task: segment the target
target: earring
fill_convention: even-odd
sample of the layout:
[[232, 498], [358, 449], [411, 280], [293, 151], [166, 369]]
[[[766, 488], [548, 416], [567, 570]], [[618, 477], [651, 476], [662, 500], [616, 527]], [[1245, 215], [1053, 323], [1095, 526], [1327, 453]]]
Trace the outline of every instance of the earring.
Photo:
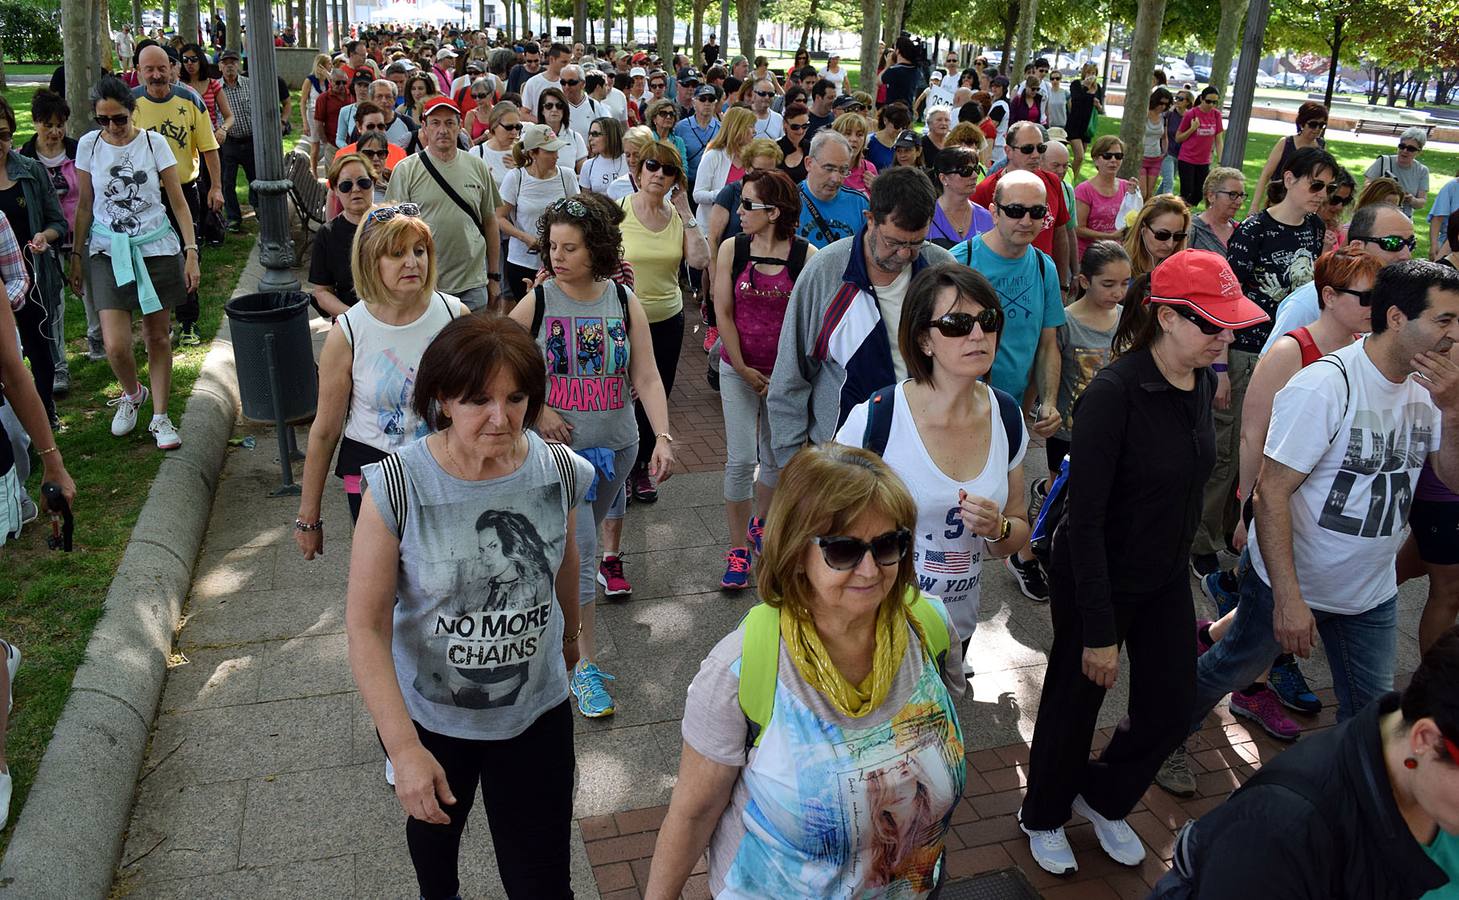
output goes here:
[[1418, 768], [1418, 761], [1413, 757], [1407, 757], [1404, 761], [1404, 766], [1408, 769], [1412, 770]]

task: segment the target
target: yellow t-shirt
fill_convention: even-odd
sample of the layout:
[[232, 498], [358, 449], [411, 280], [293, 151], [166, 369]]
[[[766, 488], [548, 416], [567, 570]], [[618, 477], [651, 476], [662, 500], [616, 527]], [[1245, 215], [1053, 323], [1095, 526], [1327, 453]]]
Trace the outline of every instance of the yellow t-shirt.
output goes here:
[[632, 264], [634, 275], [634, 292], [644, 308], [648, 322], [655, 323], [671, 318], [682, 310], [683, 302], [679, 286], [679, 271], [683, 256], [684, 227], [677, 210], [670, 206], [670, 220], [667, 228], [657, 232], [647, 229], [636, 217], [631, 196], [620, 201], [626, 217], [621, 226], [624, 259]]
[[155, 132], [167, 139], [176, 157], [178, 177], [182, 184], [188, 184], [198, 176], [199, 153], [218, 150], [218, 146], [206, 108], [200, 99], [187, 87], [174, 84], [169, 97], [160, 102], [147, 95], [144, 86], [134, 89], [136, 104], [134, 123], [140, 128]]

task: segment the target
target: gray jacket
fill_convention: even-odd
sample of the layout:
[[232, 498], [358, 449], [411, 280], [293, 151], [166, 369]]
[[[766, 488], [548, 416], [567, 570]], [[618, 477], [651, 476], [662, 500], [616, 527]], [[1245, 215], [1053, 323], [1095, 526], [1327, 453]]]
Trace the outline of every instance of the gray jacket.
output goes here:
[[1223, 257], [1227, 256], [1227, 245], [1221, 241], [1208, 224], [1198, 216], [1193, 216], [1191, 220], [1191, 231], [1189, 247], [1193, 249], [1203, 250], [1217, 253]]
[[59, 237], [42, 257], [35, 261], [35, 286], [48, 308], [54, 308], [54, 304], [61, 298], [64, 280], [60, 255], [61, 247], [69, 229], [56, 192], [42, 164], [12, 149], [5, 160], [7, 176], [20, 184], [28, 215], [28, 225], [34, 234], [48, 228], [55, 229]]

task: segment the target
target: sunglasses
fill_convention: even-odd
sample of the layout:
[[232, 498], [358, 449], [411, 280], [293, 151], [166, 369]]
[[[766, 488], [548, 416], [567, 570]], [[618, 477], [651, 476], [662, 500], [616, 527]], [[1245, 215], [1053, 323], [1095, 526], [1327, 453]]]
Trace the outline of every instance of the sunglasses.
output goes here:
[[362, 176], [356, 179], [345, 179], [340, 181], [337, 186], [337, 190], [341, 193], [347, 194], [356, 190], [365, 191], [369, 190], [373, 187], [374, 183], [373, 179], [367, 176]]
[[1214, 104], [1218, 102], [1217, 98], [1211, 97], [1205, 97], [1207, 98], [1202, 98], [1200, 102], [1204, 105], [1205, 104]]
[[1357, 291], [1343, 287], [1334, 287], [1333, 290], [1339, 293], [1344, 293], [1352, 296], [1356, 298], [1360, 306], [1365, 307], [1370, 307], [1372, 303], [1373, 290], [1361, 291]]
[[963, 177], [974, 177], [980, 173], [980, 168], [975, 165], [968, 165], [957, 168], [945, 170], [941, 173], [948, 175], [957, 175]]
[[756, 97], [769, 98], [774, 96], [774, 91], [760, 91], [758, 90], [753, 92]]
[[1318, 131], [1326, 129], [1328, 126], [1328, 122], [1324, 120], [1322, 121], [1310, 121], [1306, 123], [1304, 127], [1311, 130]]
[[954, 338], [970, 335], [975, 325], [979, 326], [985, 334], [996, 334], [1000, 332], [1003, 324], [1002, 310], [989, 308], [974, 314], [963, 312], [950, 312], [928, 322], [928, 326], [936, 329], [945, 337]]
[[543, 110], [565, 110], [566, 108], [563, 104], [557, 103], [545, 103], [541, 106]]
[[377, 151], [366, 150], [361, 151], [364, 155], [372, 159], [388, 159], [388, 151]]
[[1047, 147], [1047, 143], [1036, 143], [1038, 144], [1014, 145], [1010, 145], [1010, 149], [1016, 149], [1025, 155], [1029, 155], [1036, 152], [1040, 154], [1045, 152]]
[[193, 64], [201, 62], [200, 58], [196, 56], [184, 56], [181, 60], [185, 63], [189, 63]]
[[509, 124], [499, 123], [496, 127], [511, 131], [521, 131], [524, 127], [522, 123], [514, 124]]
[[1310, 183], [1308, 189], [1310, 193], [1315, 194], [1325, 190], [1333, 184], [1331, 182], [1314, 179]]
[[1327, 202], [1331, 206], [1336, 206], [1345, 207], [1351, 204], [1354, 200], [1354, 196], [1350, 193], [1345, 196], [1340, 197], [1330, 193]]
[[1121, 152], [1112, 152], [1100, 154], [1100, 159], [1107, 160], [1123, 161], [1125, 154]]
[[130, 120], [130, 114], [114, 115], [115, 116], [97, 115], [93, 116], [94, 120], [99, 126], [104, 128], [110, 125], [125, 126]]
[[588, 210], [586, 206], [582, 201], [571, 198], [565, 198], [557, 200], [553, 203], [551, 208], [553, 211], [562, 212], [575, 218], [585, 218], [588, 214]]
[[649, 84], [649, 88], [653, 90], [661, 90], [666, 88], [666, 82], [653, 82]]
[[657, 160], [651, 159], [647, 159], [643, 161], [643, 168], [649, 172], [663, 172], [668, 178], [677, 178], [680, 174], [680, 170], [678, 166], [671, 163], [663, 163]]
[[473, 93], [471, 95], [474, 99], [481, 100], [485, 99], [490, 95], [486, 93]]
[[1156, 240], [1160, 242], [1175, 241], [1179, 242], [1185, 240], [1188, 235], [1188, 231], [1172, 231], [1165, 229], [1155, 229], [1146, 224], [1145, 227]]
[[419, 217], [421, 213], [421, 207], [415, 203], [403, 203], [397, 205], [377, 208], [369, 213], [361, 226], [362, 229], [374, 223], [389, 221], [398, 216]]
[[876, 565], [884, 567], [896, 565], [906, 556], [911, 544], [911, 532], [904, 527], [875, 537], [869, 542], [847, 536], [817, 536], [812, 541], [820, 547], [826, 566], [837, 571], [851, 571], [857, 567], [869, 550]]
[[13, 138], [13, 132], [7, 131], [0, 131], [0, 143], [9, 143]]
[[1048, 205], [1031, 205], [994, 203], [1006, 215], [1015, 220], [1020, 220], [1027, 216], [1039, 222], [1047, 216], [1049, 209]]
[[1203, 335], [1210, 336], [1216, 336], [1224, 330], [1223, 326], [1213, 323], [1192, 310], [1180, 305], [1168, 304], [1172, 310], [1182, 318], [1197, 326]]
[[777, 208], [774, 205], [758, 203], [748, 198], [742, 197], [740, 201], [740, 209], [747, 212], [756, 210], [767, 211]]
[[1397, 148], [1401, 151], [1404, 151], [1416, 154], [1421, 151], [1421, 147], [1404, 143], [1400, 143]]
[[580, 79], [562, 79], [560, 83], [565, 87], [576, 87], [584, 82]]
[[596, 137], [602, 137], [604, 132], [598, 131], [592, 131], [590, 130], [588, 134], [589, 138]]
[[1412, 236], [1405, 238], [1395, 235], [1378, 236], [1364, 235], [1350, 235], [1349, 240], [1356, 240], [1374, 243], [1386, 252], [1397, 252], [1406, 247], [1411, 251], [1416, 247], [1416, 238]]

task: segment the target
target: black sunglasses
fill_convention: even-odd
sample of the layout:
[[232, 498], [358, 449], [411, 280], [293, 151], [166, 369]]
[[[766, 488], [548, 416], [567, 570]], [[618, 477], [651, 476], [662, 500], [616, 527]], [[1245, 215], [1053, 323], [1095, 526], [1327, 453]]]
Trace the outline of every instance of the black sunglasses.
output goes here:
[[588, 134], [589, 137], [602, 137], [604, 132], [600, 131], [594, 131], [590, 130]]
[[1349, 235], [1349, 241], [1356, 240], [1374, 243], [1387, 252], [1397, 252], [1406, 246], [1411, 252], [1416, 246], [1416, 238], [1411, 236], [1406, 238], [1395, 235], [1378, 236], [1362, 235]]
[[580, 79], [562, 79], [560, 84], [565, 87], [576, 87], [584, 82]]
[[981, 328], [985, 334], [996, 334], [1002, 331], [1003, 319], [1002, 310], [987, 308], [976, 314], [961, 312], [950, 312], [928, 322], [929, 328], [935, 328], [945, 337], [954, 338], [970, 335], [975, 324]]
[[511, 131], [521, 131], [524, 127], [522, 123], [512, 124], [499, 123], [496, 127]]
[[1421, 151], [1421, 147], [1404, 143], [1400, 143], [1398, 146], [1399, 150], [1417, 154]]
[[666, 82], [653, 82], [648, 85], [651, 90], [658, 90], [666, 88]]
[[1350, 193], [1345, 196], [1338, 196], [1330, 190], [1327, 202], [1329, 206], [1336, 206], [1345, 207], [1351, 204], [1354, 200], [1354, 196]]
[[351, 193], [357, 189], [363, 191], [369, 190], [373, 187], [374, 183], [373, 179], [368, 176], [361, 176], [356, 179], [345, 179], [340, 181], [337, 186], [337, 190], [341, 193]]
[[1047, 143], [1036, 143], [1038, 144], [1014, 145], [1010, 145], [1009, 149], [1016, 149], [1026, 155], [1036, 153], [1043, 154], [1047, 148]]
[[785, 127], [789, 130], [801, 131], [808, 128], [808, 123], [795, 124], [791, 123], [786, 123]]
[[1123, 161], [1125, 154], [1122, 152], [1109, 152], [1100, 154], [1100, 158], [1104, 160], [1108, 160]]
[[541, 106], [543, 110], [565, 110], [566, 108], [563, 104], [555, 103], [545, 103]]
[[767, 98], [775, 96], [773, 91], [760, 91], [756, 90], [758, 91], [754, 91], [755, 96]]
[[1172, 231], [1165, 229], [1156, 229], [1148, 225], [1144, 226], [1157, 241], [1164, 242], [1174, 240], [1178, 242], [1185, 240], [1188, 235], [1188, 231]]
[[1360, 306], [1365, 307], [1370, 307], [1372, 303], [1373, 289], [1365, 291], [1358, 291], [1347, 288], [1339, 287], [1334, 287], [1333, 290], [1339, 293], [1346, 293], [1356, 298]]
[[1224, 330], [1223, 326], [1213, 323], [1187, 307], [1179, 305], [1168, 304], [1173, 311], [1186, 320], [1196, 325], [1204, 335], [1215, 336]]
[[756, 210], [767, 211], [777, 208], [773, 205], [769, 204], [758, 203], [748, 198], [742, 197], [740, 201], [740, 208], [747, 212]]
[[1304, 127], [1311, 130], [1323, 130], [1328, 127], [1328, 123], [1325, 119], [1320, 121], [1310, 121], [1306, 123]]
[[1047, 216], [1049, 209], [1047, 205], [1031, 205], [994, 203], [1006, 215], [1013, 219], [1018, 220], [1028, 216], [1038, 222]]
[[130, 114], [108, 116], [99, 114], [94, 116], [94, 119], [99, 126], [104, 128], [110, 125], [123, 126], [127, 124], [130, 120]]
[[362, 154], [372, 159], [388, 159], [388, 151], [380, 151], [362, 150]]
[[678, 166], [671, 163], [663, 163], [657, 160], [651, 159], [647, 159], [643, 161], [643, 167], [650, 172], [657, 172], [662, 171], [668, 178], [677, 178], [680, 174], [680, 170]]
[[190, 55], [182, 57], [182, 61], [185, 63], [197, 63], [201, 62], [200, 57]]
[[821, 548], [824, 561], [829, 568], [839, 571], [850, 571], [857, 567], [869, 550], [876, 565], [884, 567], [896, 565], [906, 556], [911, 544], [911, 532], [903, 527], [872, 538], [870, 542], [847, 536], [816, 536], [813, 541]]
[[972, 177], [978, 175], [981, 170], [977, 165], [967, 165], [956, 168], [943, 170], [942, 174], [951, 175], [958, 175], [964, 177]]

